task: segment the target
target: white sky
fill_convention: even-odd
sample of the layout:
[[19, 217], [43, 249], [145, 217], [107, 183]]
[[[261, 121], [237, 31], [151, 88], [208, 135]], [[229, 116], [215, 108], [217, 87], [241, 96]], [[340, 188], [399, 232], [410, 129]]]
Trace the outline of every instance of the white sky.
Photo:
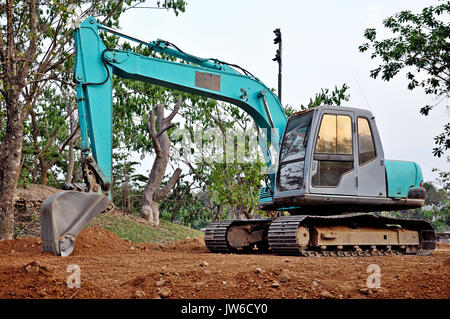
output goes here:
[[[184, 51], [205, 58], [215, 58], [241, 66], [251, 72], [271, 88], [277, 88], [278, 64], [272, 61], [277, 47], [273, 42], [275, 28], [281, 28], [283, 44], [283, 82], [282, 99], [283, 105], [289, 104], [295, 107], [306, 103], [322, 88], [332, 88], [347, 83], [350, 87], [350, 100], [345, 106], [369, 109], [375, 116], [387, 159], [409, 160], [417, 162], [422, 168], [425, 181], [433, 181], [437, 176], [431, 169], [450, 170], [449, 151], [441, 158], [433, 157], [434, 137], [442, 131], [444, 124], [449, 122], [450, 116], [444, 103], [427, 117], [419, 113], [420, 107], [434, 102], [431, 96], [427, 96], [419, 89], [412, 91], [407, 89], [407, 79], [401, 75], [390, 82], [369, 78], [369, 71], [378, 65], [370, 59], [370, 53], [359, 53], [358, 46], [364, 42], [363, 33], [367, 27], [375, 27], [381, 36], [389, 36], [382, 26], [383, 19], [405, 9], [418, 12], [424, 7], [438, 2], [425, 0], [369, 1], [354, 0], [336, 1], [329, 0], [305, 1], [232, 0], [223, 1], [212, 0], [188, 0], [186, 11], [177, 17], [171, 10], [133, 9], [121, 16], [122, 31], [144, 40], [164, 39], [174, 43]], [[142, 165], [143, 173], [152, 165], [150, 160], [147, 165]], [[154, 5], [154, 0], [145, 5]]]

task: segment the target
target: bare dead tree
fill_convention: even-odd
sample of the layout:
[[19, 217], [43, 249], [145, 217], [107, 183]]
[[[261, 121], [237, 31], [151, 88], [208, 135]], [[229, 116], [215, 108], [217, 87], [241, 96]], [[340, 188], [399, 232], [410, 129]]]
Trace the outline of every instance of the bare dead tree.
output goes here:
[[150, 111], [150, 119], [147, 125], [152, 140], [156, 155], [156, 157], [150, 172], [147, 184], [142, 195], [142, 214], [155, 226], [159, 226], [159, 202], [165, 198], [174, 186], [181, 173], [181, 169], [177, 168], [165, 186], [161, 187], [169, 159], [171, 142], [168, 135], [167, 130], [175, 125], [170, 123], [179, 110], [182, 102], [181, 95], [174, 109], [169, 116], [164, 117], [164, 107], [161, 103], [155, 106], [157, 119], [155, 120], [154, 110]]

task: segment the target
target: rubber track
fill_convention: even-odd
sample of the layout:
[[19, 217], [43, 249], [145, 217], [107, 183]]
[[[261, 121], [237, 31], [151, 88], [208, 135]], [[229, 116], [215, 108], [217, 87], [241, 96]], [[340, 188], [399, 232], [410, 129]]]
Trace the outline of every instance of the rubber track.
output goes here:
[[238, 225], [265, 223], [273, 220], [270, 218], [265, 219], [256, 219], [234, 220], [221, 220], [213, 223], [206, 228], [205, 233], [205, 241], [206, 247], [214, 253], [235, 253], [241, 251], [228, 245], [227, 234], [228, 230], [233, 226]]
[[283, 255], [299, 255], [299, 251], [296, 239], [296, 233], [300, 223], [304, 220], [306, 216], [295, 215], [293, 216], [283, 216], [276, 219], [271, 223], [268, 234], [268, 239], [270, 247], [273, 253]]
[[230, 248], [227, 242], [227, 234], [228, 228], [233, 222], [233, 220], [222, 220], [213, 223], [206, 228], [205, 235], [205, 241], [206, 247], [214, 253], [227, 253], [231, 252]]

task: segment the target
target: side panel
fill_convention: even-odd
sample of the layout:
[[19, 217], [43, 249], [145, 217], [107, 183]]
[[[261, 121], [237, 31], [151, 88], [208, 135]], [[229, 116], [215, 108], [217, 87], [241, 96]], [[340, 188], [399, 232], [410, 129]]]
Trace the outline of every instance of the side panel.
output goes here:
[[392, 160], [386, 160], [385, 163], [386, 171], [387, 185], [388, 197], [399, 198], [408, 196], [408, 192], [411, 187], [419, 187], [423, 180], [422, 173], [420, 168], [417, 164], [413, 162]]
[[386, 197], [386, 180], [384, 163], [383, 159], [379, 159], [378, 157], [365, 165], [358, 167], [358, 196], [382, 197]]

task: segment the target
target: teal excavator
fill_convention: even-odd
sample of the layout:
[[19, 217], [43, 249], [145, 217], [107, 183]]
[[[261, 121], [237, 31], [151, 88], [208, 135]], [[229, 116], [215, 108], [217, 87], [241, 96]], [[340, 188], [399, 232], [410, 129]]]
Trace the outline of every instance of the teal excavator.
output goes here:
[[[275, 218], [240, 220], [224, 220], [212, 223], [205, 231], [205, 244], [213, 252], [268, 252], [278, 254], [309, 256], [364, 256], [402, 254], [429, 255], [435, 248], [435, 235], [433, 227], [428, 221], [385, 217], [367, 212], [411, 209], [423, 207], [426, 194], [420, 167], [415, 162], [386, 160], [374, 117], [368, 110], [346, 107], [322, 106], [296, 113], [287, 119], [278, 97], [256, 77], [241, 67], [215, 59], [203, 59], [184, 52], [175, 45], [165, 40], [143, 41], [98, 23], [95, 18], [89, 17], [75, 29], [75, 63], [74, 70], [81, 136], [82, 167], [86, 188], [82, 191], [68, 190], [52, 195], [44, 201], [41, 211], [42, 249], [65, 257], [72, 253], [77, 235], [97, 214], [112, 209], [112, 156], [113, 74], [124, 78], [142, 81], [231, 103], [239, 107], [251, 116], [262, 133], [258, 139], [269, 173], [259, 195], [259, 208], [268, 211], [289, 212], [287, 216], [280, 214]], [[106, 47], [99, 35], [100, 31], [107, 32], [149, 47], [153, 50], [189, 63], [175, 62]], [[278, 164], [271, 163], [270, 145], [277, 152]]]

